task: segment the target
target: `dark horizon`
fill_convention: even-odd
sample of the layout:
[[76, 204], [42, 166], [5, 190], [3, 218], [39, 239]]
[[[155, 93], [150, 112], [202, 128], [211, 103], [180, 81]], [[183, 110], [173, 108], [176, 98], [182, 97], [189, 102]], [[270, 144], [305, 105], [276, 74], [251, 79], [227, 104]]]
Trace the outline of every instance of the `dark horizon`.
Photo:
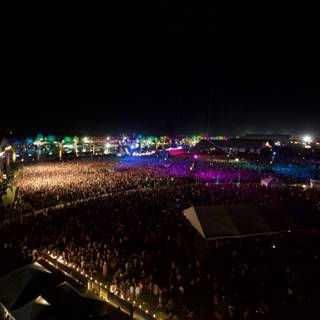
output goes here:
[[51, 129], [35, 130], [14, 130], [14, 128], [10, 128], [8, 129], [0, 130], [0, 137], [5, 138], [14, 138], [18, 139], [27, 138], [33, 138], [39, 135], [48, 136], [53, 135], [59, 137], [72, 137], [77, 136], [82, 137], [86, 136], [91, 137], [106, 137], [110, 136], [112, 137], [127, 136], [132, 137], [141, 135], [144, 136], [154, 136], [158, 137], [163, 136], [179, 137], [188, 136], [203, 136], [214, 137], [223, 136], [227, 138], [243, 138], [247, 135], [253, 134], [256, 135], [262, 134], [263, 135], [289, 135], [293, 138], [301, 138], [308, 135], [315, 139], [319, 139], [319, 136], [311, 135], [307, 132], [299, 134], [293, 134], [289, 132], [265, 131], [244, 131], [237, 134], [219, 134], [221, 133], [207, 135], [206, 132], [202, 133], [183, 133], [185, 132], [177, 133], [158, 133], [143, 131], [116, 131], [110, 132], [112, 131], [84, 130], [86, 129], [75, 131], [71, 130], [67, 130], [61, 131]]
[[297, 135], [308, 134], [320, 136], [320, 121], [319, 68], [317, 42], [316, 10], [305, 6], [249, 4], [201, 4], [197, 5], [161, 3], [145, 4], [128, 2], [121, 4], [84, 5], [54, 4], [35, 9], [33, 13], [34, 22], [32, 27], [23, 8], [19, 9], [12, 21], [8, 39], [10, 49], [1, 112], [0, 130], [28, 131], [53, 133], [60, 132], [84, 134], [140, 133], [157, 135], [164, 134], [214, 134], [238, 135], [248, 132], [276, 132]]

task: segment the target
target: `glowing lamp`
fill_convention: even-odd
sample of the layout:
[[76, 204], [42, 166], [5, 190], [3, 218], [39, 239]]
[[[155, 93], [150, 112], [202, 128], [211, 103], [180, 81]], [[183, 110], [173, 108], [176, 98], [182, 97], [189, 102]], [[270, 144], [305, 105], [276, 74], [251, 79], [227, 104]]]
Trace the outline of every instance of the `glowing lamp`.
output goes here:
[[304, 136], [302, 140], [304, 141], [302, 142], [308, 143], [312, 142], [312, 137], [308, 135], [307, 135], [305, 136]]

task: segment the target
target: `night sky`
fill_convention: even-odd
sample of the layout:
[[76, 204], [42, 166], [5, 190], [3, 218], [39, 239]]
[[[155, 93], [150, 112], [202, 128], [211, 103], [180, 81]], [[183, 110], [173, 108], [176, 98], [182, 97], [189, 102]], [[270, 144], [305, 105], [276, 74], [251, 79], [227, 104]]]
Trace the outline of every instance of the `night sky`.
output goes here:
[[301, 3], [297, 7], [292, 3], [280, 6], [278, 2], [263, 1], [247, 2], [239, 1], [201, 2], [155, 1], [105, 1], [99, 4], [95, 1], [74, 4], [42, 3], [31, 6], [27, 2], [20, 8], [11, 7], [5, 26], [6, 59], [4, 75], [5, 83], [1, 97], [1, 116], [0, 129], [13, 129], [17, 131], [39, 131], [56, 133], [103, 134], [126, 132], [157, 134], [207, 134], [240, 134], [246, 132], [275, 132], [299, 134], [303, 133], [320, 134], [319, 35], [318, 11]]

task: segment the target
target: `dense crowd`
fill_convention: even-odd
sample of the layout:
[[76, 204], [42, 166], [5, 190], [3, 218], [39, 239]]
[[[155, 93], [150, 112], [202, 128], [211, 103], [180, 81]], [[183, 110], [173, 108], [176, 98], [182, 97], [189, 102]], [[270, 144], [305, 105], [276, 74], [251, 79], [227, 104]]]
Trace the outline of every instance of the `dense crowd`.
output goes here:
[[[294, 202], [311, 205], [320, 212], [320, 196], [315, 192], [296, 188], [266, 189], [255, 183], [230, 183], [209, 185], [207, 180], [198, 179], [193, 175], [166, 175], [168, 169], [177, 170], [179, 164], [174, 162], [139, 163], [91, 162], [73, 162], [25, 167], [18, 181], [24, 200], [48, 207], [57, 200], [69, 201], [82, 197], [93, 197], [97, 194], [108, 193], [107, 197], [74, 204], [67, 208], [51, 209], [46, 216], [27, 217], [22, 224], [15, 224], [2, 230], [0, 237], [1, 242], [0, 255], [10, 264], [25, 263], [48, 251], [63, 258], [85, 272], [108, 283], [112, 291], [138, 302], [147, 301], [153, 308], [168, 313], [172, 319], [215, 319], [219, 320], [289, 319], [310, 318], [318, 302], [317, 287], [320, 283], [320, 278], [316, 271], [320, 268], [319, 230], [307, 233], [289, 233], [284, 235], [256, 237], [251, 239], [221, 240], [210, 243], [205, 242], [180, 212], [191, 205], [230, 204], [247, 202], [260, 203], [285, 203]], [[229, 169], [222, 164], [215, 164], [220, 171]], [[182, 166], [187, 168], [191, 163], [186, 161]], [[208, 164], [201, 164], [201, 171]], [[261, 174], [257, 172], [254, 179]]]
[[74, 161], [54, 163], [42, 163], [28, 166], [23, 168], [19, 173], [16, 180], [20, 201], [18, 207], [25, 211], [39, 209], [52, 206], [56, 204], [94, 197], [111, 193], [115, 193], [144, 188], [169, 186], [179, 183], [186, 183], [188, 178], [178, 180], [173, 177], [159, 174], [159, 170], [141, 164], [134, 168], [129, 169], [118, 166], [116, 161], [111, 160], [107, 161], [93, 160], [85, 161]]
[[273, 166], [273, 172], [283, 177], [287, 177], [285, 178], [297, 181], [307, 181], [310, 179], [319, 179], [320, 177], [320, 166], [318, 163], [312, 162], [306, 162], [304, 163], [287, 164], [277, 165]]
[[223, 163], [198, 161], [180, 158], [179, 160], [138, 159], [140, 160], [118, 162], [114, 160], [103, 161], [99, 160], [72, 161], [55, 163], [40, 163], [24, 167], [20, 171], [17, 176], [16, 181], [19, 196], [16, 210], [31, 211], [58, 204], [113, 193], [144, 188], [150, 188], [179, 185], [190, 183], [233, 183], [237, 182], [248, 183], [259, 183], [261, 178], [271, 175], [270, 171], [259, 171]]

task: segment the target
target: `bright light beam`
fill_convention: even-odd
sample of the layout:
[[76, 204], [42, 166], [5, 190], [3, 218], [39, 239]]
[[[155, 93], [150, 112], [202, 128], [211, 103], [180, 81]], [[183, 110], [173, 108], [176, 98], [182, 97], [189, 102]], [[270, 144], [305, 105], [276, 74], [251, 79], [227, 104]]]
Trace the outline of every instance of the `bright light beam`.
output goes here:
[[307, 143], [311, 143], [312, 141], [312, 137], [310, 135], [306, 135], [302, 138], [303, 142]]

